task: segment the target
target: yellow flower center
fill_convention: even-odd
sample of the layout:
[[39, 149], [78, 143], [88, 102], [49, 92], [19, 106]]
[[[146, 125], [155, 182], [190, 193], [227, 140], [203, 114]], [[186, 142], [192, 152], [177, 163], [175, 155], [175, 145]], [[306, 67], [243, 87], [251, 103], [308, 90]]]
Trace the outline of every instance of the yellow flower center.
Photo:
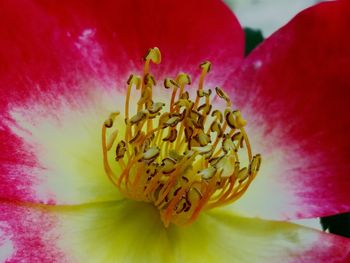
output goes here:
[[[153, 100], [152, 89], [157, 83], [149, 71], [150, 63], [160, 64], [161, 54], [157, 47], [149, 50], [145, 57], [144, 73], [142, 78], [132, 74], [127, 82], [127, 87], [124, 121], [118, 121], [119, 130], [112, 127], [120, 112], [112, 112], [102, 127], [102, 139], [104, 166], [106, 173], [113, 184], [128, 198], [140, 201], [151, 202], [159, 209], [162, 221], [166, 227], [171, 223], [178, 225], [190, 224], [197, 218], [201, 211], [231, 203], [241, 197], [257, 174], [261, 161], [260, 154], [253, 156], [248, 138], [244, 128], [246, 122], [242, 117], [240, 111], [232, 109], [232, 105], [229, 97], [222, 89], [215, 87], [215, 93], [210, 89], [204, 90], [204, 79], [211, 67], [210, 62], [206, 61], [200, 65], [201, 73], [197, 90], [194, 100], [190, 98], [189, 92], [185, 90], [185, 86], [191, 84], [191, 77], [184, 73], [179, 73], [175, 79], [168, 78], [164, 80], [165, 89], [169, 90], [170, 99], [168, 103]], [[134, 85], [141, 94], [134, 117], [129, 115], [130, 93]], [[120, 168], [117, 173], [113, 171], [109, 163], [108, 154], [112, 154]], [[215, 109], [212, 102], [217, 99], [223, 100], [226, 106], [224, 110]], [[124, 134], [122, 139], [116, 138], [122, 129]]]

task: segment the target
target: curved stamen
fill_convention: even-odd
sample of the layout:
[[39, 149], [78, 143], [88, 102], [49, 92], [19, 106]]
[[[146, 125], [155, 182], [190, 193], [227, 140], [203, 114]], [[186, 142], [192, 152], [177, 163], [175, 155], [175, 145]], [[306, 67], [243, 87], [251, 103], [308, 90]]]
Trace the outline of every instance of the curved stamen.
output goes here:
[[[102, 127], [102, 144], [104, 168], [107, 175], [111, 181], [126, 197], [139, 201], [152, 202], [159, 210], [165, 227], [171, 223], [182, 225], [190, 224], [197, 218], [201, 211], [234, 202], [243, 195], [257, 174], [261, 163], [261, 155], [253, 156], [250, 143], [244, 128], [247, 122], [243, 118], [240, 111], [231, 109], [231, 100], [221, 88], [215, 87], [216, 97], [225, 101], [226, 110], [221, 110], [213, 105], [210, 98], [213, 91], [204, 89], [204, 81], [206, 74], [210, 71], [211, 65], [208, 61], [201, 64], [202, 72], [199, 79], [197, 94], [193, 102], [185, 89], [185, 85], [191, 85], [191, 77], [184, 73], [179, 73], [175, 79], [165, 78], [163, 86], [171, 92], [169, 103], [154, 101], [152, 89], [156, 84], [155, 79], [150, 72], [150, 62], [160, 64], [161, 56], [158, 47], [149, 50], [145, 57], [144, 73], [142, 78], [132, 74], [127, 82], [127, 91], [125, 105], [125, 138], [118, 140], [119, 131], [112, 128], [118, 113], [112, 113]], [[129, 110], [132, 85], [141, 90], [140, 98], [135, 105], [136, 109], [136, 115], [129, 117]], [[110, 166], [108, 156], [114, 146], [114, 158], [122, 171], [117, 175]]]

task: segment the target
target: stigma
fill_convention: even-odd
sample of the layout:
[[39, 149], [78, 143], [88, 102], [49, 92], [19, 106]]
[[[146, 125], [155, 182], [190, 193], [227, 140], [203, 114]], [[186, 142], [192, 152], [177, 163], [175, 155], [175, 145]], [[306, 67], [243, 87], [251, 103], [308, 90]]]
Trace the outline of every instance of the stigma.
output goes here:
[[[191, 85], [191, 77], [185, 73], [180, 73], [174, 78], [165, 78], [162, 87], [168, 94], [168, 101], [158, 101], [157, 97], [153, 96], [153, 89], [158, 84], [150, 71], [151, 62], [157, 64], [161, 63], [161, 54], [159, 48], [150, 48], [144, 58], [144, 69], [142, 77], [132, 74], [127, 81], [124, 115], [124, 119], [120, 117], [120, 112], [112, 112], [102, 126], [102, 142], [104, 169], [109, 179], [126, 198], [152, 203], [159, 211], [163, 223], [167, 228], [171, 223], [181, 226], [190, 224], [195, 221], [202, 211], [229, 204], [239, 199], [246, 191], [258, 173], [261, 162], [261, 154], [253, 155], [247, 135], [244, 128], [247, 123], [238, 109], [233, 109], [229, 96], [220, 88], [206, 89], [204, 83], [205, 77], [211, 68], [211, 63], [206, 61], [199, 65], [201, 71], [197, 87], [186, 90], [186, 86]], [[133, 114], [130, 114], [131, 93], [134, 87], [141, 94], [134, 106]], [[216, 107], [214, 102], [220, 100], [223, 107]], [[116, 163], [118, 169], [112, 169], [111, 160]]]

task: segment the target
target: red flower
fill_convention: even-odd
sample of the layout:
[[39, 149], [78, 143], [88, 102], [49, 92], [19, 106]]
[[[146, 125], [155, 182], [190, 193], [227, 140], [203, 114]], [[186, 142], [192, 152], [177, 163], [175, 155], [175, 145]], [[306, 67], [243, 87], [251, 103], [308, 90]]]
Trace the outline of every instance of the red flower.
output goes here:
[[[196, 1], [56, 1], [1, 1], [0, 6], [0, 141], [1, 145], [0, 182], [0, 259], [5, 262], [275, 262], [346, 262], [350, 260], [350, 243], [347, 239], [309, 229], [283, 221], [291, 219], [320, 217], [350, 210], [350, 182], [348, 174], [350, 152], [348, 107], [350, 80], [350, 37], [346, 34], [350, 24], [350, 7], [347, 1], [336, 1], [320, 4], [304, 11], [263, 43], [243, 60], [243, 32], [237, 21], [223, 3], [214, 0]], [[148, 47], [160, 47], [163, 58], [162, 65], [152, 66], [152, 72], [157, 80], [175, 76], [179, 72], [185, 72], [194, 77], [192, 87], [198, 83], [198, 64], [205, 60], [212, 61], [213, 67], [205, 82], [206, 89], [221, 86], [230, 96], [234, 108], [239, 108], [247, 122], [246, 130], [254, 152], [261, 153], [263, 162], [258, 175], [242, 198], [231, 205], [203, 212], [192, 225], [184, 227], [174, 226], [164, 227], [157, 211], [146, 203], [127, 201], [106, 178], [103, 166], [100, 137], [101, 124], [109, 113], [119, 108], [124, 109], [125, 83], [131, 73], [140, 71], [141, 59]], [[159, 84], [154, 92], [157, 97], [163, 88]], [[114, 124], [121, 128], [125, 121], [121, 119]], [[115, 162], [112, 167], [118, 171], [118, 166]]]

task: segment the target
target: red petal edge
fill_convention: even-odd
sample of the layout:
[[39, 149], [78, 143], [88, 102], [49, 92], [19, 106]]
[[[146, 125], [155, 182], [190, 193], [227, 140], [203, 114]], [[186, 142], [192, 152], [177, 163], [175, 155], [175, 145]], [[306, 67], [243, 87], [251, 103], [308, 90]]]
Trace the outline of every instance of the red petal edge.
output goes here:
[[[350, 25], [350, 8], [347, 1], [333, 1], [314, 6], [297, 15], [292, 21], [273, 35], [248, 56], [241, 68], [232, 77], [226, 86], [234, 84], [235, 87], [232, 91], [234, 101], [245, 115], [248, 120], [248, 130], [251, 138], [257, 130], [261, 135], [260, 141], [253, 145], [254, 151], [260, 151], [263, 157], [262, 170], [259, 176], [261, 181], [261, 199], [249, 200], [256, 204], [251, 213], [270, 218], [299, 218], [316, 217], [350, 211], [350, 183], [349, 174], [350, 138], [349, 134], [350, 126], [349, 110], [350, 92], [350, 36], [348, 32]], [[273, 157], [276, 165], [264, 171]], [[250, 207], [242, 208], [247, 212]]]

